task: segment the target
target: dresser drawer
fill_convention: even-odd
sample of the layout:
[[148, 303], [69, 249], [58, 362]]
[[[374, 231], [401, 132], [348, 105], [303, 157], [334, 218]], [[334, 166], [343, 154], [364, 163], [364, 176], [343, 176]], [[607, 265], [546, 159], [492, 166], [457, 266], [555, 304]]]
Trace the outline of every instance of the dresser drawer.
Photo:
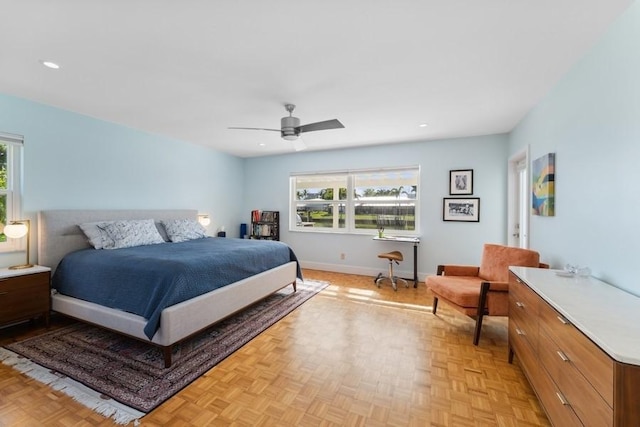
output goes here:
[[49, 289], [50, 273], [48, 272], [43, 272], [41, 273], [29, 274], [10, 277], [6, 277], [0, 278], [0, 291], [8, 291], [22, 288], [22, 287], [30, 285], [43, 285]]
[[509, 287], [509, 322], [517, 322], [517, 327], [513, 332], [524, 337], [529, 343], [532, 348], [537, 352], [538, 328], [538, 315], [539, 297], [525, 285], [517, 281], [511, 280]]
[[519, 361], [520, 366], [529, 380], [535, 390], [537, 383], [537, 379], [539, 376], [539, 365], [535, 348], [532, 347], [525, 334], [522, 334], [522, 330], [519, 325], [517, 320], [510, 318], [509, 321], [508, 333], [509, 345], [511, 349], [515, 354]]
[[50, 308], [50, 299], [49, 272], [37, 273], [10, 277], [0, 278], [0, 324], [5, 324], [17, 321], [28, 319], [42, 315], [47, 319]]
[[541, 366], [554, 380], [555, 384], [566, 401], [585, 425], [592, 425], [605, 427], [613, 425], [613, 410], [565, 354], [561, 344], [555, 342], [541, 329], [539, 336], [539, 357]]
[[511, 274], [510, 278], [509, 289], [510, 299], [514, 302], [516, 306], [522, 310], [526, 310], [532, 313], [537, 317], [538, 308], [540, 301], [540, 297], [525, 284], [520, 281], [515, 275]]
[[526, 316], [530, 316], [534, 319], [536, 319], [538, 315], [539, 300], [537, 296], [529, 289], [524, 288], [523, 285], [518, 284], [514, 286], [510, 284], [509, 292], [510, 302], [509, 315], [521, 313]]
[[[583, 424], [554, 383], [544, 368], [541, 368], [536, 383], [532, 384], [550, 420], [552, 420], [554, 426], [561, 427], [583, 427]], [[588, 426], [595, 425], [589, 422]]]
[[540, 331], [546, 333], [550, 339], [557, 343], [564, 355], [571, 363], [584, 377], [589, 378], [589, 382], [610, 407], [613, 407], [614, 397], [613, 391], [614, 373], [614, 364], [613, 360], [553, 308], [545, 302], [540, 303]]

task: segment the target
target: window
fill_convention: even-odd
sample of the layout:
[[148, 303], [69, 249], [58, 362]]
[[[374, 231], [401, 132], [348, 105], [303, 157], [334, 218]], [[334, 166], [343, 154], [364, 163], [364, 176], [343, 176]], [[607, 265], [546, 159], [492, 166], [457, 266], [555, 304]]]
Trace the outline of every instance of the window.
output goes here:
[[19, 136], [0, 133], [0, 251], [14, 250], [18, 247], [16, 241], [7, 238], [4, 234], [4, 227], [9, 221], [20, 219], [21, 211], [21, 158], [23, 142], [23, 138]]
[[291, 219], [290, 230], [314, 232], [331, 232], [370, 233], [381, 228], [396, 235], [419, 233], [418, 213], [419, 201], [419, 166], [402, 168], [330, 172], [324, 173], [292, 174], [290, 178], [291, 196]]

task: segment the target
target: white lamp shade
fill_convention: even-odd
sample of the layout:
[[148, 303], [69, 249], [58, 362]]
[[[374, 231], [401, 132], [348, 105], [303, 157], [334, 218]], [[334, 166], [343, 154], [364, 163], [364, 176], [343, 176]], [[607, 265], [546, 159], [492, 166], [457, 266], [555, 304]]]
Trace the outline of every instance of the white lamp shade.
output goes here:
[[198, 220], [202, 226], [206, 227], [206, 226], [210, 225], [210, 217], [207, 215], [199, 215], [198, 218]]
[[15, 223], [6, 225], [4, 229], [4, 233], [7, 237], [16, 239], [24, 237], [28, 233], [28, 228], [26, 224], [22, 223]]

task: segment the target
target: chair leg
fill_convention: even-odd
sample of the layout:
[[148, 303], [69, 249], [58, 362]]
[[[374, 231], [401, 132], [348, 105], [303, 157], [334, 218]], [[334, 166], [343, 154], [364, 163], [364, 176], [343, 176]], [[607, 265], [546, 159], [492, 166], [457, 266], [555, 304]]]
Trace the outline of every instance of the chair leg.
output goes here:
[[[393, 260], [389, 258], [389, 263], [388, 267], [387, 276], [383, 275], [383, 273], [379, 273], [377, 277], [373, 280], [379, 288], [381, 283], [384, 280], [389, 280], [390, 283], [394, 291], [397, 291], [397, 286], [399, 282], [404, 283], [406, 288], [410, 287], [406, 279], [398, 277], [394, 275], [393, 266]], [[395, 261], [398, 265], [400, 264], [396, 261]]]
[[476, 323], [474, 335], [473, 344], [477, 346], [479, 342], [480, 334], [482, 326], [482, 320], [483, 315], [478, 315], [476, 321]]
[[476, 321], [473, 344], [477, 346], [478, 345], [481, 331], [483, 317], [485, 313], [485, 308], [487, 295], [490, 287], [490, 283], [486, 282], [482, 282], [477, 312]]
[[[436, 314], [438, 302], [438, 298], [435, 296], [434, 295], [432, 306], [432, 313], [435, 314]], [[444, 265], [438, 265], [437, 268], [437, 275], [439, 276], [443, 275], [444, 271]]]
[[397, 291], [397, 284], [394, 276], [393, 269], [393, 261], [389, 259], [388, 273], [391, 284], [394, 291]]

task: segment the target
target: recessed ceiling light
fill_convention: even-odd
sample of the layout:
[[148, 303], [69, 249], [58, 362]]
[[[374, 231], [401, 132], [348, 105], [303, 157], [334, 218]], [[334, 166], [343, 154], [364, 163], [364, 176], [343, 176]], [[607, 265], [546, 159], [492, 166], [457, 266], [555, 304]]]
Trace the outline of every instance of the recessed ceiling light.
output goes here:
[[261, 148], [262, 147], [266, 146], [266, 144], [262, 142], [258, 144]]
[[419, 127], [423, 128], [428, 126], [428, 124], [426, 123], [422, 123], [418, 125], [420, 126]]
[[60, 67], [59, 65], [53, 62], [44, 60], [40, 60], [40, 63], [44, 66], [51, 69], [59, 69]]

